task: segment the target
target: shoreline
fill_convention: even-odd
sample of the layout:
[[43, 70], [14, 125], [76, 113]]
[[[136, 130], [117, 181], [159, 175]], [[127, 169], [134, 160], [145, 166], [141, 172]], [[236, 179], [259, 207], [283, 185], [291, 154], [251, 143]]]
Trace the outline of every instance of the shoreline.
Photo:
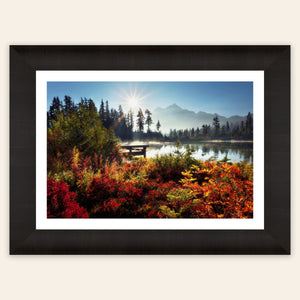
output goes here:
[[[146, 140], [135, 140], [137, 141], [133, 141], [121, 142], [120, 144], [121, 146], [132, 145], [139, 145], [143, 144], [152, 145], [173, 145], [177, 143], [177, 141], [164, 141]], [[197, 140], [183, 141], [179, 141], [183, 144], [193, 144], [212, 143], [253, 143], [253, 140], [220, 140], [217, 139], [213, 140]]]

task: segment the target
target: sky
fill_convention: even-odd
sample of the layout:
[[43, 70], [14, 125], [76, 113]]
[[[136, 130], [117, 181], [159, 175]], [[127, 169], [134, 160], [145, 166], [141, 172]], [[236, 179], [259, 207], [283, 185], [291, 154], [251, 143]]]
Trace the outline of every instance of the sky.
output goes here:
[[121, 104], [125, 112], [132, 108], [135, 112], [139, 108], [153, 110], [158, 107], [165, 108], [175, 103], [182, 108], [196, 112], [203, 111], [209, 113], [216, 113], [228, 117], [235, 115], [245, 116], [249, 112], [253, 113], [253, 82], [47, 82], [47, 98], [48, 110], [54, 96], [63, 101], [65, 95], [70, 96], [75, 103], [79, 102], [81, 98], [93, 99], [97, 107], [100, 107], [101, 100], [108, 100], [110, 108], [117, 108]]

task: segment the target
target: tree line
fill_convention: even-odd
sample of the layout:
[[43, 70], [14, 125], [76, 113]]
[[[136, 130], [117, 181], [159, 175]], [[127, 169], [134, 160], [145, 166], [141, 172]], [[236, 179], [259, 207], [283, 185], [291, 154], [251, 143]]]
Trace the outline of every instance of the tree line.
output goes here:
[[[59, 113], [66, 117], [83, 118], [92, 115], [102, 121], [103, 126], [107, 129], [113, 130], [116, 136], [123, 140], [131, 140], [136, 137], [141, 138], [161, 138], [162, 136], [160, 131], [161, 125], [159, 120], [155, 125], [156, 131], [152, 131], [151, 127], [153, 123], [151, 110], [147, 109], [143, 112], [140, 108], [136, 116], [136, 124], [134, 124], [134, 117], [132, 109], [127, 113], [124, 112], [122, 106], [119, 104], [118, 110], [109, 107], [108, 101], [101, 100], [100, 108], [98, 110], [93, 100], [85, 98], [81, 98], [81, 101], [77, 104], [72, 101], [71, 97], [66, 95], [62, 102], [58, 97], [54, 97], [47, 113], [47, 128], [53, 128], [53, 122], [57, 121]], [[136, 125], [137, 130], [134, 132], [134, 125]]]
[[221, 126], [218, 116], [216, 114], [212, 121], [212, 124], [204, 124], [201, 128], [197, 127], [197, 128], [182, 129], [176, 130], [178, 129], [170, 129], [169, 138], [174, 140], [181, 139], [195, 138], [206, 139], [216, 138], [227, 139], [246, 139], [253, 140], [253, 119], [250, 112], [249, 112], [245, 120], [235, 124], [227, 122]]
[[142, 139], [169, 139], [173, 140], [182, 139], [210, 139], [214, 138], [229, 139], [253, 139], [253, 119], [250, 111], [245, 120], [234, 124], [227, 122], [221, 126], [219, 119], [216, 114], [212, 121], [212, 124], [204, 124], [202, 127], [182, 129], [170, 129], [169, 135], [162, 135], [160, 130], [162, 126], [159, 120], [155, 125], [154, 131], [152, 130], [153, 122], [151, 110], [147, 109], [143, 112], [140, 107], [135, 117], [132, 110], [126, 113], [120, 104], [118, 110], [109, 107], [109, 102], [101, 100], [100, 108], [98, 109], [92, 99], [82, 98], [80, 102], [76, 104], [72, 101], [71, 97], [66, 95], [62, 102], [58, 97], [54, 97], [47, 114], [47, 122], [48, 128], [53, 128], [53, 121], [57, 121], [57, 116], [59, 113], [66, 117], [73, 115], [73, 117], [83, 118], [91, 114], [100, 120], [105, 128], [113, 131], [116, 136], [123, 140]]

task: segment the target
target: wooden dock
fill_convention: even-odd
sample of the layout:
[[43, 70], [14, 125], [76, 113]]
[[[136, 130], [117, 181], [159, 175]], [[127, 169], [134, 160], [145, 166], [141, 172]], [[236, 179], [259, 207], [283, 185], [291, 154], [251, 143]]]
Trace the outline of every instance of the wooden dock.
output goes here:
[[143, 155], [145, 159], [146, 157], [146, 148], [150, 146], [148, 145], [123, 145], [125, 146], [121, 146], [121, 148], [129, 150], [129, 151], [125, 153], [128, 153], [129, 157]]

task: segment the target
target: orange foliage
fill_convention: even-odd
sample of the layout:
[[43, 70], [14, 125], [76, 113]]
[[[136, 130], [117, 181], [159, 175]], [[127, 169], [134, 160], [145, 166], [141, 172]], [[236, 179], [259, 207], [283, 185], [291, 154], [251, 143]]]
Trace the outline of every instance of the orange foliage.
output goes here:
[[[56, 181], [63, 179], [70, 187], [71, 191], [77, 194], [78, 209], [82, 207], [87, 210], [89, 217], [96, 218], [200, 218], [253, 218], [253, 193], [252, 166], [217, 162], [201, 162], [192, 165], [184, 171], [177, 170], [176, 165], [164, 166], [167, 177], [162, 174], [154, 159], [140, 159], [136, 161], [119, 163], [115, 161], [103, 163], [102, 158], [96, 155], [92, 158], [83, 157], [79, 151], [74, 149], [68, 168], [60, 174], [56, 174]], [[49, 180], [48, 185], [48, 190], [54, 182]]]

